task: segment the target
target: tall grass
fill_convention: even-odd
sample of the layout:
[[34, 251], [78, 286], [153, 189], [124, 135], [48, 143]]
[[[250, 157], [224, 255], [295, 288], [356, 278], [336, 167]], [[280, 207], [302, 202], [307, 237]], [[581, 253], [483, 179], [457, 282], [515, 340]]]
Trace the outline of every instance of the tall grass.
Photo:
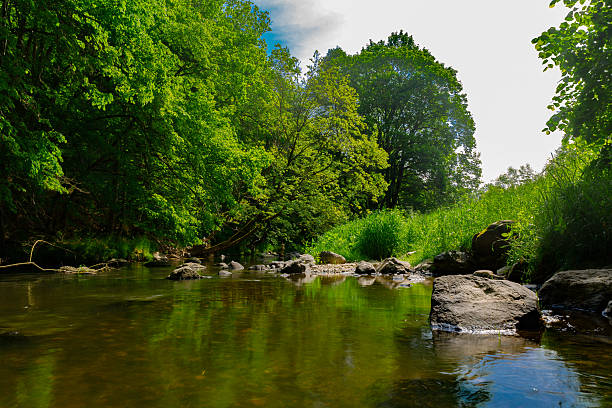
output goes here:
[[[452, 207], [443, 208], [424, 214], [395, 211], [378, 212], [334, 228], [321, 236], [306, 249], [315, 254], [323, 250], [329, 250], [342, 254], [349, 260], [380, 258], [393, 254], [408, 260], [415, 264], [449, 250], [469, 250], [473, 236], [494, 222], [501, 220], [515, 220], [509, 263], [523, 261], [529, 266], [524, 280], [542, 281], [558, 269], [612, 264], [612, 168], [597, 169], [590, 163], [598, 156], [587, 149], [570, 146], [556, 156], [536, 179], [521, 185], [505, 188], [491, 186], [484, 192], [464, 199]], [[416, 251], [409, 255], [407, 251]]]

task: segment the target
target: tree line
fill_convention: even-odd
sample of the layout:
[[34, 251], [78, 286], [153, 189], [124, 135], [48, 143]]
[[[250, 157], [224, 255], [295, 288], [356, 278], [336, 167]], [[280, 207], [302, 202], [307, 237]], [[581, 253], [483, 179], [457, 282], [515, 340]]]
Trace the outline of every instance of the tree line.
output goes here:
[[480, 164], [474, 141], [474, 123], [455, 70], [442, 64], [404, 32], [394, 33], [385, 41], [371, 42], [353, 56], [336, 47], [323, 56], [316, 53], [305, 71], [287, 49], [277, 46], [270, 54], [261, 35], [270, 30], [269, 15], [246, 0], [177, 1], [170, 3], [159, 0], [60, 0], [53, 2], [3, 0], [0, 11], [0, 237], [3, 249], [10, 242], [25, 242], [37, 236], [59, 241], [71, 237], [112, 236], [144, 236], [178, 245], [203, 244], [219, 250], [238, 245], [301, 245], [338, 223], [378, 208], [397, 207], [425, 210], [448, 204], [480, 183]]

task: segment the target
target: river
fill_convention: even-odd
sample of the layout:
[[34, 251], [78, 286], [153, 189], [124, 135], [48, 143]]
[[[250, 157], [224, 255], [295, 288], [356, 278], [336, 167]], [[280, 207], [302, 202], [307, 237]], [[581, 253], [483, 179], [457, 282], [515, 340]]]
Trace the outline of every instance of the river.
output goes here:
[[325, 277], [294, 281], [268, 274], [244, 273], [230, 277], [174, 282], [163, 279], [172, 268], [146, 268], [138, 264], [92, 276], [41, 274], [0, 275], [0, 407], [80, 407], [446, 407], [612, 407], [612, 339], [606, 334], [581, 335], [548, 330], [539, 338], [460, 335], [430, 331], [428, 323], [431, 282], [396, 289], [368, 279]]

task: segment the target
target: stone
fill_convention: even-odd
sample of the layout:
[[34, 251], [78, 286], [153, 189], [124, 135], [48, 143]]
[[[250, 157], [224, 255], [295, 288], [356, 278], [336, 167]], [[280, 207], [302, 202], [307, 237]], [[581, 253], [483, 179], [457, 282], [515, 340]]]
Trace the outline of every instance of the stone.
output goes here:
[[287, 261], [294, 260], [298, 258], [302, 255], [301, 253], [297, 252], [293, 251], [295, 252], [290, 252], [285, 255], [285, 260]]
[[82, 266], [77, 268], [78, 267], [65, 266], [63, 266], [59, 268], [59, 272], [62, 273], [69, 274], [90, 275], [94, 275], [98, 272], [96, 270], [86, 267]]
[[273, 261], [268, 265], [272, 268], [277, 269], [281, 269], [285, 266], [286, 262], [284, 261]]
[[201, 271], [206, 269], [206, 266], [198, 263], [188, 262], [189, 263], [185, 263], [177, 268], [187, 268], [191, 269], [195, 271]]
[[510, 266], [510, 268], [506, 276], [507, 279], [514, 282], [520, 283], [523, 281], [523, 277], [528, 269], [528, 263], [522, 259], [521, 261], [517, 262]]
[[232, 272], [226, 270], [223, 270], [219, 271], [218, 275], [222, 277], [228, 277], [232, 276]]
[[612, 269], [590, 269], [586, 270], [571, 270], [558, 272], [545, 282], [538, 293], [541, 303], [545, 307], [580, 310], [599, 313], [606, 308], [612, 296]]
[[363, 275], [367, 275], [374, 274], [376, 273], [376, 269], [373, 264], [370, 263], [365, 261], [361, 261], [356, 267], [355, 272], [356, 274]]
[[494, 274], [491, 270], [478, 270], [473, 273], [474, 276], [477, 276], [490, 279], [505, 279], [503, 278], [505, 277]]
[[200, 264], [202, 263], [200, 259], [196, 257], [192, 257], [185, 259], [185, 263], [196, 263]]
[[189, 263], [181, 266], [177, 268], [165, 278], [171, 280], [192, 280], [201, 279], [202, 277], [198, 272], [199, 268], [192, 267], [195, 265], [202, 266], [194, 263]]
[[245, 269], [244, 266], [239, 263], [235, 261], [231, 261], [228, 265], [228, 269], [233, 270], [243, 270]]
[[315, 263], [315, 257], [309, 254], [302, 254], [304, 255], [300, 255], [296, 260], [301, 263], [303, 263], [309, 265], [314, 265]]
[[226, 263], [220, 262], [222, 263], [218, 263], [214, 265], [222, 269], [228, 269], [228, 265]]
[[152, 260], [145, 263], [144, 266], [149, 267], [167, 267], [171, 265], [168, 257], [159, 253], [160, 252], [156, 252], [153, 254], [153, 258]]
[[605, 310], [602, 313], [602, 315], [607, 317], [612, 318], [612, 300], [610, 301], [609, 301], [607, 306]]
[[495, 273], [500, 276], [507, 277], [512, 267], [508, 265], [506, 265], [502, 267], [497, 269]]
[[384, 260], [380, 264], [377, 269], [377, 273], [382, 274], [405, 274], [411, 272], [411, 265], [407, 262], [401, 261], [396, 258], [392, 257], [393, 258], [388, 258]]
[[505, 280], [494, 280], [472, 275], [448, 275], [434, 279], [431, 306], [430, 319], [433, 329], [440, 330], [463, 332], [512, 334], [519, 330], [539, 330], [541, 326], [540, 314], [537, 305], [537, 298], [534, 292], [516, 283]]
[[346, 263], [346, 259], [343, 256], [330, 251], [324, 251], [319, 254], [320, 263], [325, 264], [342, 264]]
[[511, 231], [511, 227], [516, 221], [503, 220], [491, 224], [486, 228], [473, 236], [471, 249], [474, 262], [479, 269], [484, 269], [495, 270], [503, 266], [506, 262], [507, 256], [510, 246], [510, 242], [507, 235]]
[[434, 257], [434, 260], [430, 268], [431, 273], [435, 276], [454, 275], [468, 274], [477, 269], [474, 265], [470, 257], [467, 253], [458, 251], [448, 251]]
[[427, 275], [431, 274], [431, 267], [434, 263], [430, 260], [426, 260], [418, 264], [414, 269], [415, 272], [420, 274]]
[[266, 265], [260, 264], [262, 265], [253, 265], [248, 267], [248, 270], [261, 271], [265, 271], [269, 269], [270, 268]]
[[298, 260], [294, 260], [286, 263], [286, 264], [280, 271], [281, 274], [285, 274], [289, 275], [296, 274], [303, 274], [309, 272], [310, 268], [309, 264], [301, 262]]

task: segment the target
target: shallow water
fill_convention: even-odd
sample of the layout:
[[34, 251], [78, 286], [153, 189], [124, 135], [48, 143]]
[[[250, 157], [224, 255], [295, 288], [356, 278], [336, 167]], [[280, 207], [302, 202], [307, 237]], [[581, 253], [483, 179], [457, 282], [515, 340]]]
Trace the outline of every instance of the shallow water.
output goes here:
[[171, 282], [164, 279], [170, 269], [147, 269], [139, 265], [93, 276], [33, 275], [0, 275], [0, 407], [341, 407], [612, 407], [612, 339], [603, 335], [581, 336], [549, 331], [536, 341], [517, 337], [477, 336], [432, 332], [428, 324], [431, 284], [425, 283], [402, 289], [367, 279], [319, 277], [314, 279], [292, 281], [266, 274], [236, 274], [230, 278], [215, 277], [198, 281]]

